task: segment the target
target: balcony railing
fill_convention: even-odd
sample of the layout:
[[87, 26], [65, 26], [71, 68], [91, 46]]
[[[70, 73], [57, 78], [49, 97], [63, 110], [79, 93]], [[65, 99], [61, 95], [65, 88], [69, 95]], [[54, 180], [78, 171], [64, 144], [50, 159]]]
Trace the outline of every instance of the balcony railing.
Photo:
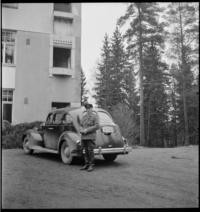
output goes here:
[[54, 11], [54, 16], [56, 17], [60, 17], [69, 19], [73, 19], [74, 17], [72, 13], [63, 12], [59, 11]]
[[68, 68], [53, 67], [52, 70], [52, 75], [68, 76], [72, 76], [73, 74], [73, 70]]

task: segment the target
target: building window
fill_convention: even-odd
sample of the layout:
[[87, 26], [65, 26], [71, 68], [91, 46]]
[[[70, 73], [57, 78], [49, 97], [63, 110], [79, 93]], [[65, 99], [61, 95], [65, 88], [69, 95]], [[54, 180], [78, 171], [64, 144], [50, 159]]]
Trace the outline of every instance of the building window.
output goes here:
[[12, 102], [13, 100], [13, 90], [11, 89], [2, 89], [2, 100], [5, 102]]
[[54, 17], [54, 34], [65, 35], [72, 35], [72, 30], [73, 26], [72, 28], [73, 20], [71, 19], [64, 18], [60, 17]]
[[70, 105], [70, 103], [68, 102], [52, 102], [51, 107], [53, 108], [51, 109], [56, 109], [60, 108], [69, 107]]
[[3, 64], [15, 64], [15, 42], [16, 32], [12, 31], [4, 30], [2, 32], [2, 57], [1, 59]]
[[18, 3], [2, 3], [2, 7], [12, 8], [17, 9], [18, 7]]
[[71, 69], [71, 49], [57, 47], [53, 47], [53, 67], [55, 67], [66, 68]]
[[28, 37], [26, 40], [26, 45], [30, 45], [30, 39]]
[[54, 10], [57, 11], [66, 12], [71, 13], [72, 12], [72, 8], [71, 3], [54, 3]]

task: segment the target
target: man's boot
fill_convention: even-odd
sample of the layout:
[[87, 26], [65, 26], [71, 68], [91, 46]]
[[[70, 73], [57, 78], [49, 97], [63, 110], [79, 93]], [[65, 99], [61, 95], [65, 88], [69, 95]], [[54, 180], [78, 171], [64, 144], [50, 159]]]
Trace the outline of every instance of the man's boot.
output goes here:
[[86, 164], [79, 170], [84, 170], [88, 169], [89, 165], [87, 164]]
[[93, 169], [93, 165], [90, 165], [87, 170], [89, 172], [93, 171], [94, 167]]

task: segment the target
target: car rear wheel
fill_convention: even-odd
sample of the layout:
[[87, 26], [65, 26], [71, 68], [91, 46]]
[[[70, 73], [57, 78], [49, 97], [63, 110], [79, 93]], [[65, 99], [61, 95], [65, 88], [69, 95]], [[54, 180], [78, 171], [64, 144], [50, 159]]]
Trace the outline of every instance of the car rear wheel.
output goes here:
[[68, 141], [64, 141], [63, 143], [62, 141], [60, 152], [61, 157], [62, 161], [64, 164], [68, 164], [68, 165], [72, 164], [73, 158], [73, 156], [72, 156], [70, 147], [67, 142]]
[[103, 158], [107, 161], [110, 162], [114, 161], [117, 157], [117, 154], [103, 154]]
[[30, 149], [28, 145], [29, 140], [27, 136], [26, 136], [23, 141], [23, 149], [26, 154], [32, 154], [33, 153], [33, 149]]

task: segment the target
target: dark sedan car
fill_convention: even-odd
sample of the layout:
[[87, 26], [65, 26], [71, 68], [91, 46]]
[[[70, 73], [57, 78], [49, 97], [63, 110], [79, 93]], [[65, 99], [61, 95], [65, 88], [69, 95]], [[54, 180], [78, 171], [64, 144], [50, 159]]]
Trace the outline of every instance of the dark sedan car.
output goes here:
[[[80, 143], [81, 136], [80, 131], [80, 121], [85, 111], [85, 107], [75, 108], [71, 108], [67, 107], [69, 108], [56, 109], [50, 112], [47, 116], [45, 123], [43, 123], [39, 129], [33, 129], [27, 130], [23, 137], [23, 148], [26, 154], [32, 154], [35, 150], [39, 150], [48, 152], [53, 153], [60, 154], [63, 163], [67, 164], [71, 164], [75, 157], [82, 157], [83, 154]], [[95, 155], [102, 155], [106, 161], [114, 161], [119, 154], [127, 154], [131, 151], [131, 147], [129, 147], [125, 138], [121, 135], [120, 130], [117, 124], [115, 124], [112, 118], [108, 112], [102, 109], [98, 108], [94, 108], [92, 112], [97, 113], [99, 119], [100, 127], [97, 131], [96, 139], [95, 142], [96, 146], [94, 150]]]

